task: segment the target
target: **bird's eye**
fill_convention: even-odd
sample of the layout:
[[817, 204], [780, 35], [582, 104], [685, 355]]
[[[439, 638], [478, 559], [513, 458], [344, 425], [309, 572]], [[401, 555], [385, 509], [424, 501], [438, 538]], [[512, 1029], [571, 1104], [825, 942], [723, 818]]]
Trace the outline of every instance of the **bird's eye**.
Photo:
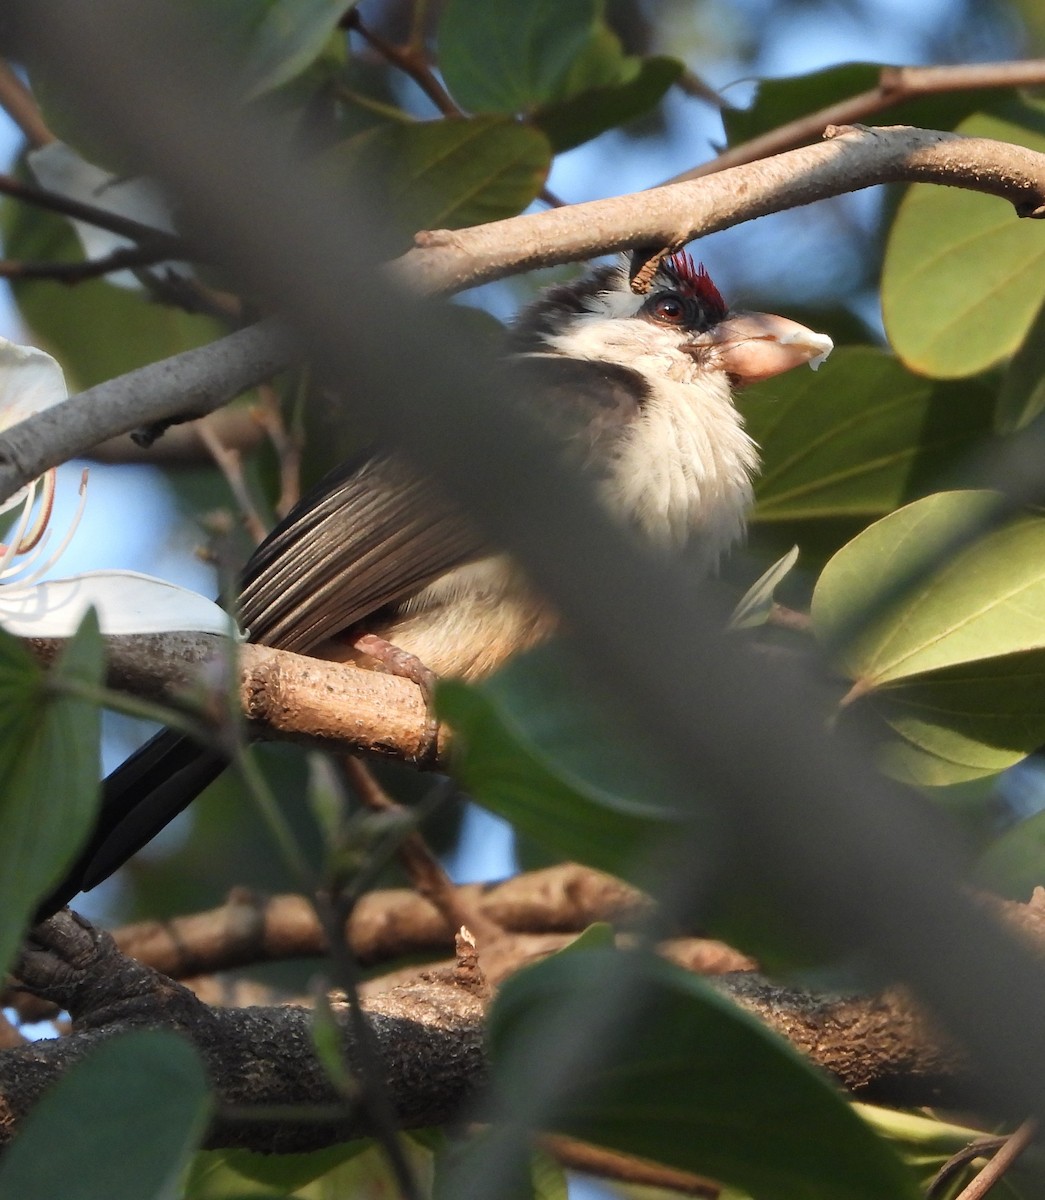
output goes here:
[[657, 297], [650, 306], [650, 312], [654, 319], [669, 324], [681, 324], [686, 318], [686, 306], [683, 300], [675, 295], [670, 294]]

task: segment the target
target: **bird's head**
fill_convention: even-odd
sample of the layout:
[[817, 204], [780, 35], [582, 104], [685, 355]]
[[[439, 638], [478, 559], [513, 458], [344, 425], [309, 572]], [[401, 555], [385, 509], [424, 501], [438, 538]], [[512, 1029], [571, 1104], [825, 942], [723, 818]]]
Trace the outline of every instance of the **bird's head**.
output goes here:
[[702, 373], [723, 372], [734, 386], [743, 386], [807, 363], [815, 369], [834, 348], [831, 339], [789, 319], [766, 313], [730, 310], [705, 268], [683, 251], [662, 260], [646, 292], [638, 293], [632, 289], [627, 260], [596, 268], [574, 282], [553, 287], [519, 317], [513, 332], [512, 349], [518, 352], [557, 353], [576, 358], [610, 361], [647, 372], [653, 370], [681, 379], [692, 377], [694, 365]]

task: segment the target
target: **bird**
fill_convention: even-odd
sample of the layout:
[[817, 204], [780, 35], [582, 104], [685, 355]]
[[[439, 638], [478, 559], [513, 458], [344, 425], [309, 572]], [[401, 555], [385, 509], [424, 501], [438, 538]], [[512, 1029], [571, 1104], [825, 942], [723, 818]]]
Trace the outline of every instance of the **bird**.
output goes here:
[[[781, 316], [730, 310], [705, 267], [680, 250], [654, 258], [645, 288], [636, 284], [648, 254], [596, 265], [574, 280], [550, 287], [520, 313], [507, 332], [502, 363], [514, 397], [557, 438], [567, 458], [589, 474], [605, 507], [655, 547], [688, 554], [708, 573], [744, 532], [760, 457], [732, 400], [736, 389], [806, 363], [817, 367], [832, 349], [831, 339]], [[508, 556], [487, 545], [477, 527], [394, 452], [373, 451], [340, 465], [310, 490], [260, 544], [242, 571], [237, 615], [251, 642], [350, 662], [371, 669], [419, 669], [421, 681], [441, 676], [481, 679], [517, 653], [550, 637], [558, 619]], [[147, 742], [106, 779], [96, 824], [79, 857], [39, 907], [40, 919], [106, 879], [184, 809], [228, 765], [225, 756], [166, 729]]]

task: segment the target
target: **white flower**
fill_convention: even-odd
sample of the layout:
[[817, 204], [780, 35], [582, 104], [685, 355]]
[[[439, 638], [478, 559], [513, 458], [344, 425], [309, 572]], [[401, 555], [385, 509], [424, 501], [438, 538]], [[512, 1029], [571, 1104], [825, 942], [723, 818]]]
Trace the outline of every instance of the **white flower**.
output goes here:
[[[79, 506], [67, 532], [53, 551], [44, 559], [50, 536], [48, 526], [53, 506], [56, 472], [53, 468], [0, 504], [0, 514], [20, 506], [22, 510], [6, 543], [0, 543], [0, 625], [18, 637], [66, 637], [75, 632], [89, 607], [95, 607], [103, 634], [134, 634], [193, 631], [221, 634], [235, 634], [229, 615], [207, 598], [162, 580], [131, 571], [91, 571], [66, 579], [44, 581], [42, 577], [53, 567], [67, 547], [79, 523], [86, 500], [87, 470], [81, 477]], [[67, 399], [67, 389], [61, 367], [49, 354], [0, 338], [0, 431]]]

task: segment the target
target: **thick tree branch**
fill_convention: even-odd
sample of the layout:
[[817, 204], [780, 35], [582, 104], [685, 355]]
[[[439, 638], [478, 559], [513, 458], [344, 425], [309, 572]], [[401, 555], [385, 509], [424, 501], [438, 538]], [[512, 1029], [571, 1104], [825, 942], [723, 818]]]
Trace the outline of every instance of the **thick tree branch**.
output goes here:
[[887, 182], [929, 182], [989, 193], [1010, 201], [1020, 217], [1045, 217], [1045, 155], [1011, 144], [912, 127], [827, 127], [824, 142], [718, 172], [700, 180], [669, 185], [638, 194], [579, 204], [457, 231], [435, 230], [416, 235], [417, 246], [397, 262], [399, 277], [429, 292], [457, 291], [528, 269], [573, 261], [638, 245], [677, 245], [761, 216]]
[[[0, 1051], [0, 1138], [10, 1137], [46, 1087], [105, 1036], [140, 1026], [176, 1028], [192, 1040], [203, 1056], [220, 1108], [206, 1144], [288, 1152], [312, 1149], [368, 1132], [356, 1112], [349, 1113], [312, 1050], [310, 1010], [300, 1007], [218, 1009], [207, 1006], [185, 988], [120, 953], [112, 939], [68, 912], [38, 926], [13, 973], [26, 989], [70, 1011], [74, 1023], [70, 1036]], [[869, 999], [824, 997], [780, 987], [752, 974], [720, 976], [714, 985], [766, 1021], [862, 1098], [914, 1104], [968, 1100], [976, 1092], [962, 1057], [944, 1043], [900, 994]], [[458, 968], [429, 971], [408, 985], [364, 999], [364, 1012], [377, 1044], [397, 1120], [406, 1127], [452, 1121], [485, 1086], [488, 1068], [482, 1051], [484, 1006]], [[323, 1120], [305, 1116], [276, 1123], [251, 1121], [250, 1109], [275, 1105], [326, 1109]], [[354, 1062], [353, 1040], [345, 1022], [349, 1063]]]
[[[44, 1089], [97, 1042], [124, 1028], [165, 1026], [185, 1033], [202, 1053], [221, 1110], [234, 1110], [236, 1115], [217, 1115], [209, 1134], [209, 1146], [242, 1146], [279, 1152], [303, 1151], [368, 1133], [357, 1112], [348, 1110], [313, 1051], [310, 1010], [295, 1007], [222, 1010], [204, 1006], [191, 992], [119, 953], [111, 938], [66, 912], [39, 926], [15, 973], [25, 986], [67, 1009], [74, 1020], [72, 1036], [0, 1052], [0, 1141], [9, 1139]], [[385, 1072], [385, 1081], [402, 1127], [437, 1124], [453, 1118], [482, 1090], [487, 1074], [482, 1042], [483, 1005], [470, 989], [450, 978], [431, 977], [421, 988], [403, 989], [367, 1003], [366, 1014]], [[273, 1105], [327, 1109], [328, 1120], [251, 1121], [249, 1110]], [[347, 1062], [355, 1064], [354, 1042], [341, 1005], [335, 1004], [335, 1015], [344, 1028]]]
[[[426, 702], [419, 686], [404, 678], [248, 643], [237, 646], [242, 709], [257, 735], [309, 741], [334, 748], [432, 766], [437, 762], [436, 747], [431, 744]], [[198, 690], [202, 669], [222, 660], [231, 648], [223, 639], [209, 635], [190, 633], [108, 638], [108, 684], [156, 701], [178, 704]], [[31, 639], [25, 644], [45, 664], [53, 660], [62, 643], [56, 639]]]
[[0, 442], [0, 493], [8, 495], [19, 487], [17, 479], [33, 480], [50, 466], [84, 453], [108, 439], [172, 417], [202, 416], [223, 405], [243, 391], [268, 378], [288, 365], [292, 358], [287, 342], [276, 322], [263, 322], [207, 345], [139, 369], [85, 391], [6, 430]]

